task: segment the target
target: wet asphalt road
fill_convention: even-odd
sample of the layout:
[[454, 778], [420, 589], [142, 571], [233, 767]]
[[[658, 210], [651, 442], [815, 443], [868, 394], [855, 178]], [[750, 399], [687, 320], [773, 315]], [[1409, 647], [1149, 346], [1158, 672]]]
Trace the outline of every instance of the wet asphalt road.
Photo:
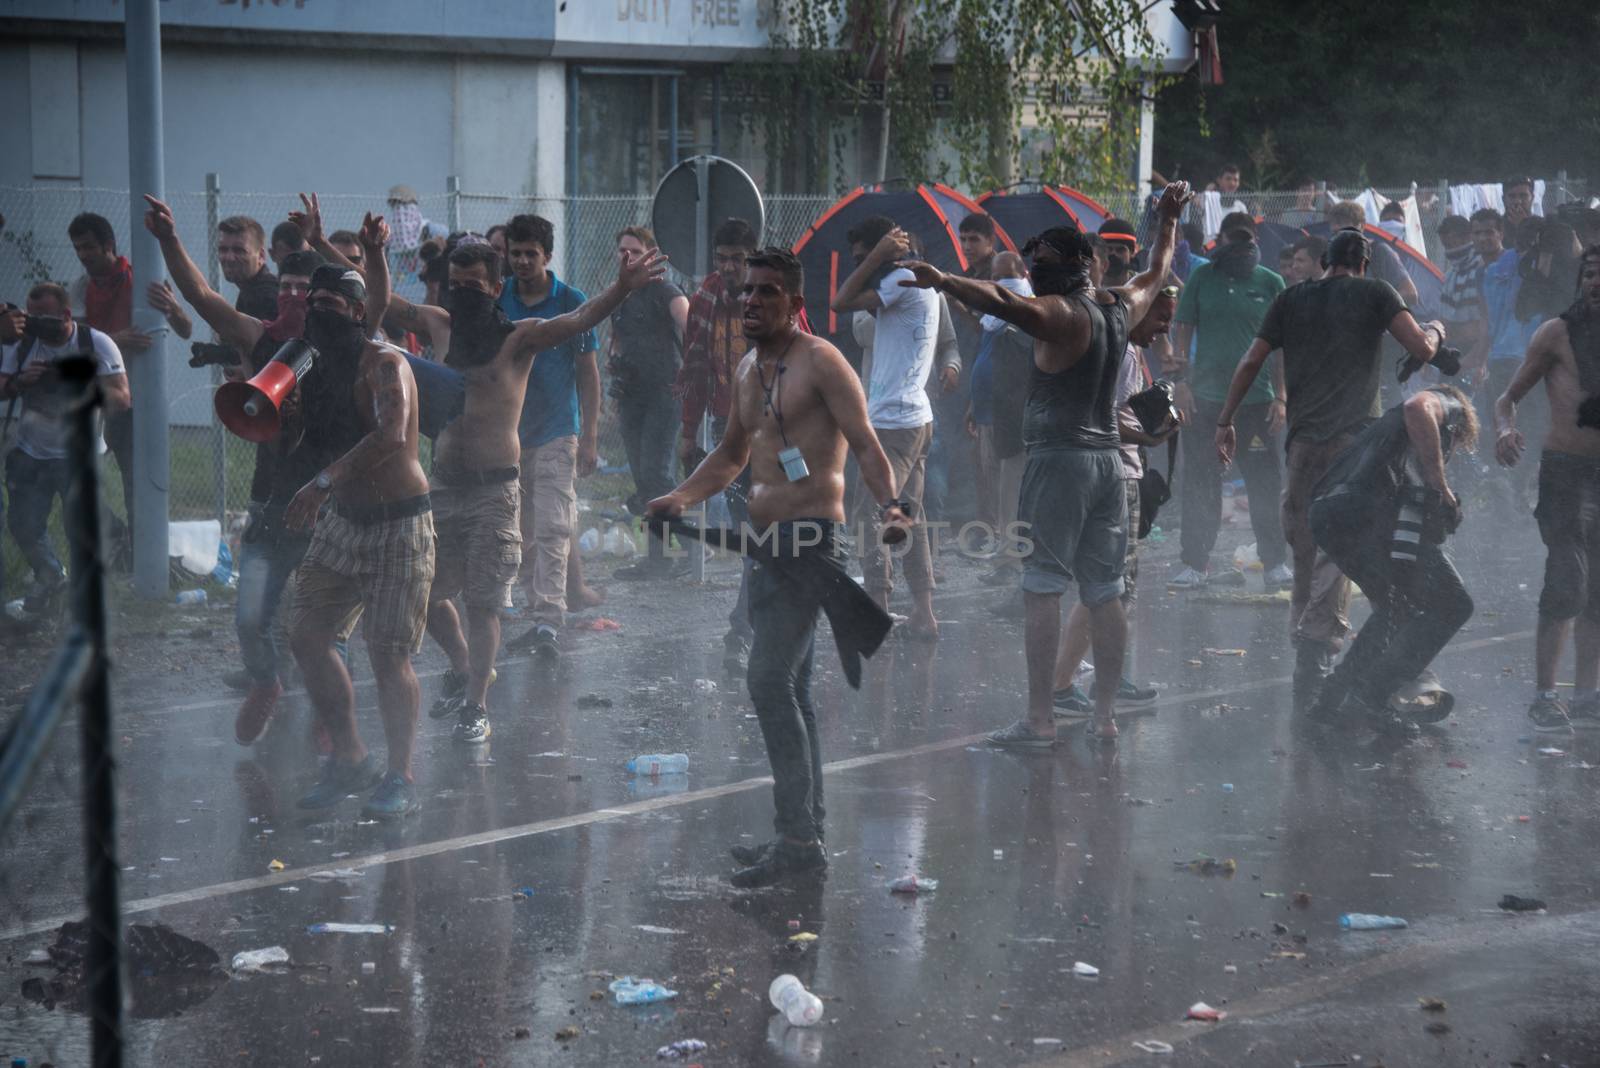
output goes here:
[[[359, 824], [353, 799], [328, 819], [307, 822], [292, 805], [314, 773], [302, 699], [289, 700], [266, 740], [247, 751], [231, 740], [235, 697], [207, 678], [178, 685], [151, 661], [127, 663], [118, 680], [125, 904], [132, 922], [164, 922], [221, 954], [281, 944], [295, 963], [290, 971], [170, 985], [136, 981], [130, 1062], [155, 1065], [606, 1065], [654, 1062], [656, 1047], [683, 1037], [705, 1039], [704, 1065], [866, 1064], [1600, 1065], [1599, 736], [1534, 740], [1523, 713], [1530, 692], [1533, 609], [1542, 557], [1527, 521], [1469, 524], [1458, 552], [1480, 612], [1437, 666], [1460, 703], [1443, 727], [1404, 747], [1306, 729], [1289, 710], [1286, 605], [1224, 604], [1160, 590], [1171, 542], [1147, 554], [1135, 674], [1168, 687], [1154, 713], [1131, 719], [1115, 752], [1094, 751], [1076, 736], [1049, 755], [991, 752], [975, 739], [1019, 714], [1022, 690], [1021, 627], [993, 619], [979, 566], [948, 557], [938, 648], [890, 641], [854, 694], [819, 647], [831, 871], [825, 881], [745, 894], [728, 888], [726, 845], [767, 838], [772, 814], [764, 750], [740, 679], [722, 672], [720, 635], [732, 592], [725, 563], [709, 591], [682, 584], [610, 585], [619, 633], [574, 633], [558, 669], [515, 658], [502, 665], [490, 745], [464, 750], [424, 716], [418, 766], [424, 810], [401, 828]], [[79, 843], [69, 730], [4, 846], [0, 1053], [63, 1065], [87, 1063], [84, 1016], [22, 999], [23, 956], [76, 914]], [[827, 1001], [824, 1025], [788, 1029], [765, 1003], [768, 982], [791, 970]], [[681, 992], [665, 1006], [619, 1008], [603, 991], [620, 974], [650, 976]], [[688, 776], [631, 781], [623, 761], [651, 750], [692, 754]], [[1336, 918], [1348, 910], [1406, 916], [1405, 931], [1342, 934]], [[913, 899], [886, 893], [887, 880], [912, 871], [940, 880], [938, 891]], [[1513, 916], [1494, 908], [1505, 892], [1547, 899], [1549, 913]], [[1237, 860], [1236, 875], [1207, 877], [1177, 866], [1201, 854]], [[323, 921], [393, 925], [389, 935], [308, 934]], [[370, 682], [358, 689], [368, 743], [381, 744]], [[1229, 1013], [1221, 1024], [1184, 1023], [1187, 1007], [1202, 1000]], [[443, 660], [431, 646], [419, 661], [427, 707]], [[1151, 1039], [1174, 1046], [1164, 1058], [1134, 1048]], [[1072, 976], [1078, 960], [1100, 968], [1096, 981]], [[1421, 996], [1444, 998], [1443, 1014], [1420, 1011]], [[611, 707], [578, 707], [590, 693], [611, 699]]]

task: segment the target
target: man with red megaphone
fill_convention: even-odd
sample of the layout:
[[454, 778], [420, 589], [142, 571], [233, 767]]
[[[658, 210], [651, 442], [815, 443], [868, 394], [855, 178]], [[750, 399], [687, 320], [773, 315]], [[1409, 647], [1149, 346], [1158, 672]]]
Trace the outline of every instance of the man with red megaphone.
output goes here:
[[[224, 676], [229, 685], [247, 692], [235, 721], [236, 740], [250, 746], [263, 735], [283, 691], [289, 650], [278, 648], [275, 621], [278, 604], [310, 541], [306, 533], [287, 530], [282, 515], [294, 493], [333, 459], [302, 446], [297, 394], [284, 395], [281, 411], [274, 403], [261, 410], [259, 390], [248, 387], [242, 379], [265, 371], [282, 346], [301, 337], [305, 329], [307, 296], [313, 271], [325, 261], [316, 251], [304, 250], [287, 255], [280, 264], [276, 318], [265, 322], [235, 308], [228, 300], [211, 288], [180, 242], [169, 207], [149, 195], [145, 225], [158, 239], [169, 274], [185, 299], [225, 344], [247, 355], [242, 363], [226, 369], [230, 381], [222, 389], [242, 391], [243, 398], [230, 410], [244, 420], [282, 425], [281, 433], [259, 437], [250, 491], [249, 520], [241, 538], [236, 623], [243, 667], [240, 678]], [[259, 414], [247, 415], [243, 405], [255, 398]], [[369, 243], [377, 235], [374, 229], [362, 232]]]

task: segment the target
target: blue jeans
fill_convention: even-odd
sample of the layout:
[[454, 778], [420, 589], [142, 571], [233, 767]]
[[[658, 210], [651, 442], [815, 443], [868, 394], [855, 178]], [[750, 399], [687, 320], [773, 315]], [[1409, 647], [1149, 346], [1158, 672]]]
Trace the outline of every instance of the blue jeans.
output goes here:
[[[675, 442], [679, 426], [679, 407], [667, 388], [626, 394], [619, 399], [619, 413], [626, 456], [635, 484], [634, 500], [630, 501], [630, 511], [637, 515], [643, 514], [643, 507], [651, 500], [673, 489], [672, 469]], [[657, 558], [664, 556], [664, 543], [652, 535], [648, 545], [648, 557]]]
[[65, 579], [65, 571], [49, 540], [48, 521], [57, 497], [65, 501], [70, 475], [65, 459], [43, 460], [31, 456], [20, 448], [15, 448], [7, 459], [5, 477], [9, 500], [9, 531], [33, 573], [38, 586], [58, 585]]
[[287, 663], [287, 650], [276, 625], [277, 609], [289, 579], [309, 546], [309, 538], [282, 530], [278, 523], [263, 523], [258, 505], [252, 505], [250, 523], [241, 542], [236, 610], [236, 626], [243, 666], [254, 682], [265, 685], [280, 677], [280, 665]]

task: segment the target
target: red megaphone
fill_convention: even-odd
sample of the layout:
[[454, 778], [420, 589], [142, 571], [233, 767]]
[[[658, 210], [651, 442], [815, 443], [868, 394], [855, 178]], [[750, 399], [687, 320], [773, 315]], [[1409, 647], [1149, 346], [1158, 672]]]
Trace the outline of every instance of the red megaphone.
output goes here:
[[283, 400], [312, 368], [318, 355], [316, 349], [304, 339], [292, 339], [283, 345], [268, 364], [248, 382], [226, 382], [214, 394], [214, 408], [219, 419], [228, 430], [246, 440], [257, 443], [267, 442], [276, 436], [280, 428], [279, 410]]

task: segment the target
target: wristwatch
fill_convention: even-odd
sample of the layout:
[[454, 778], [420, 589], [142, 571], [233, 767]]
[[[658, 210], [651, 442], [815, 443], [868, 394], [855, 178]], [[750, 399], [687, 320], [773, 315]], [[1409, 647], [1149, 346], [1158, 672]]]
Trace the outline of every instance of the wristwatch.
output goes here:
[[315, 479], [315, 484], [318, 489], [324, 492], [331, 492], [333, 486], [333, 482], [327, 470], [320, 471]]

